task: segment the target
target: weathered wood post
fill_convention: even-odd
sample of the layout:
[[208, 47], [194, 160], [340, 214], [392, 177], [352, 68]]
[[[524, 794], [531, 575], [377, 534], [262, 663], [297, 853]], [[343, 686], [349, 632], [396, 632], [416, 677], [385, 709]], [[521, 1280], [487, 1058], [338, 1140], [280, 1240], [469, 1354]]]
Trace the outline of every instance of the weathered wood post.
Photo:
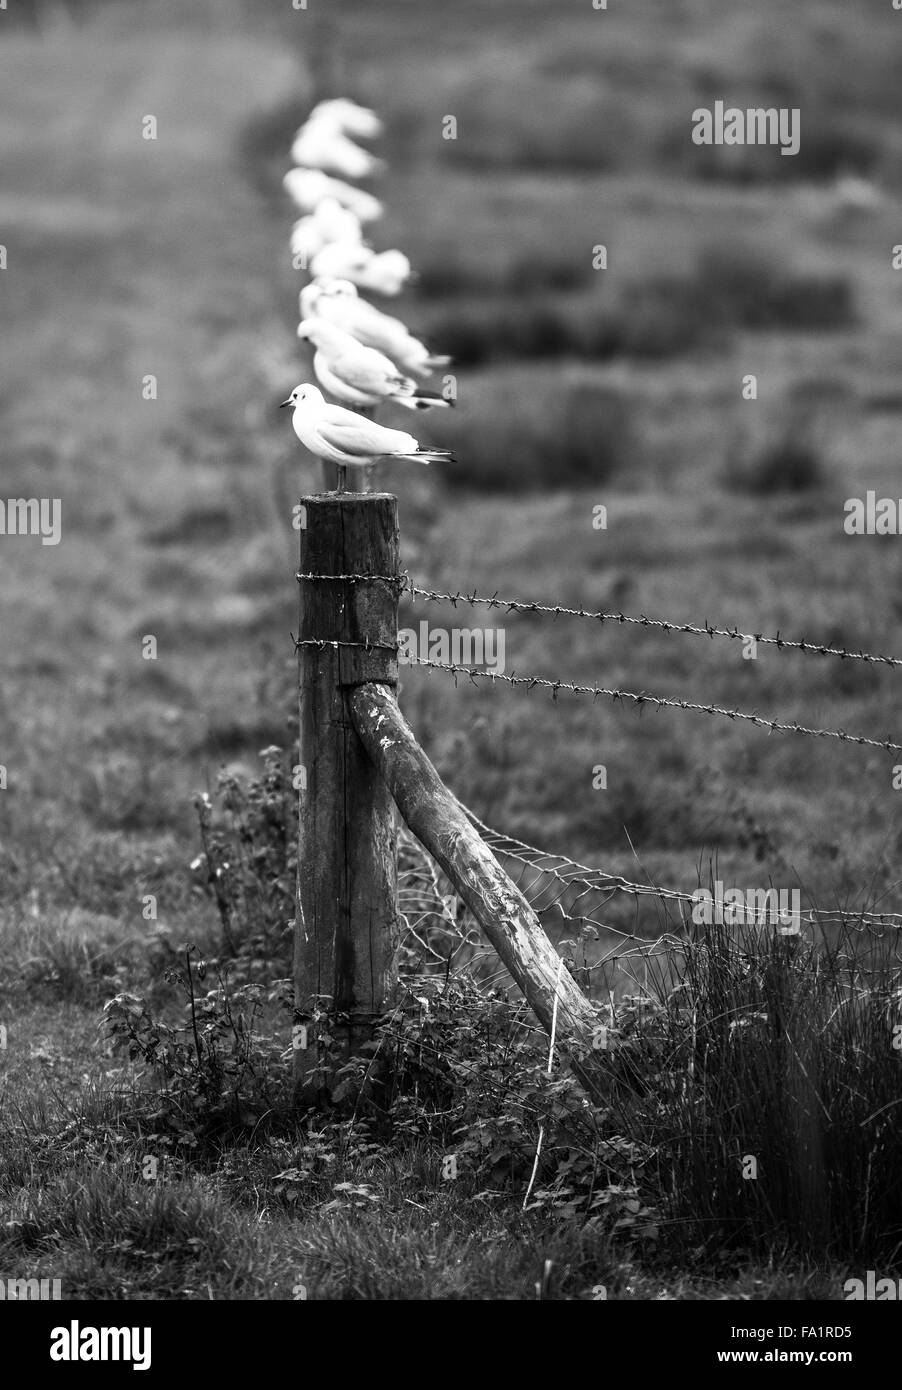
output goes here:
[[[371, 1037], [372, 1023], [390, 1001], [396, 981], [395, 963], [399, 934], [396, 901], [396, 839], [392, 796], [359, 740], [349, 713], [349, 696], [358, 685], [376, 681], [394, 689], [397, 684], [397, 621], [399, 586], [399, 538], [396, 497], [385, 494], [330, 493], [305, 497], [301, 503], [298, 658], [300, 735], [300, 798], [295, 946], [295, 1078], [299, 1101], [310, 1102], [328, 1088], [329, 1078], [319, 1066], [318, 1038], [327, 1030], [342, 1057]], [[346, 575], [374, 576], [359, 581], [333, 577]]]
[[319, 6], [309, 20], [305, 17], [304, 23], [311, 26], [308, 61], [308, 66], [312, 79], [312, 104], [328, 99], [344, 96], [348, 89], [340, 43], [338, 16], [326, 6]]
[[406, 824], [442, 868], [459, 895], [469, 907], [544, 1028], [550, 1033], [557, 998], [557, 1026], [561, 1047], [580, 1081], [595, 1101], [602, 1102], [606, 1093], [604, 1076], [593, 1053], [599, 1022], [594, 1008], [568, 973], [559, 971], [559, 957], [532, 908], [495, 859], [420, 746], [399, 709], [393, 689], [372, 682], [351, 692], [350, 709], [360, 740], [387, 783]]

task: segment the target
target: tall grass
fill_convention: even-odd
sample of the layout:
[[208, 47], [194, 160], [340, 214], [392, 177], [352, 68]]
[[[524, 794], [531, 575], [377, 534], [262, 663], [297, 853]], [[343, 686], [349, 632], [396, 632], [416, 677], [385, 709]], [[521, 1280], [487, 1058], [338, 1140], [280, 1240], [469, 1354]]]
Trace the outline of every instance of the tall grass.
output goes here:
[[648, 1146], [654, 1156], [645, 1173], [681, 1239], [761, 1252], [787, 1248], [808, 1257], [894, 1264], [902, 1247], [902, 1190], [897, 1182], [902, 1113], [899, 1103], [902, 1057], [892, 1028], [899, 1017], [900, 973], [892, 937], [876, 940], [849, 920], [835, 938], [816, 941], [714, 926], [689, 947], [680, 984], [649, 999], [649, 1019], [627, 1042], [613, 1069], [627, 1082], [615, 1096], [612, 1113], [617, 1129]]

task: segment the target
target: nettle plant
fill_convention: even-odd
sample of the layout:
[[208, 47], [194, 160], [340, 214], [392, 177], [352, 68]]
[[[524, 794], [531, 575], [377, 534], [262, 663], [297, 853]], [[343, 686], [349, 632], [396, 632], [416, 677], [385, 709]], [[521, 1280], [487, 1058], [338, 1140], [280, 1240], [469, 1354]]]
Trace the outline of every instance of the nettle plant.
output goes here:
[[[264, 750], [263, 776], [248, 781], [223, 773], [214, 796], [196, 798], [202, 850], [191, 866], [216, 906], [220, 933], [206, 959], [191, 945], [171, 960], [165, 976], [182, 998], [181, 1018], [135, 994], [120, 992], [105, 1007], [103, 1025], [108, 1041], [138, 1066], [140, 1115], [190, 1154], [212, 1141], [297, 1135], [281, 1186], [286, 1201], [309, 1196], [336, 1172], [356, 1181], [379, 1156], [405, 1149], [426, 1151], [429, 1170], [440, 1176], [444, 1157], [454, 1155], [457, 1175], [476, 1188], [520, 1197], [532, 1181], [528, 1207], [586, 1220], [604, 1220], [638, 1238], [655, 1238], [655, 1216], [642, 1202], [635, 1177], [646, 1157], [637, 1141], [613, 1136], [604, 1115], [589, 1106], [577, 1082], [559, 1058], [548, 1076], [548, 1042], [522, 1001], [512, 1002], [484, 979], [473, 924], [419, 844], [402, 832], [399, 842], [399, 903], [407, 928], [399, 958], [402, 980], [397, 1003], [373, 1036], [349, 1061], [336, 1055], [336, 1040], [325, 1033], [319, 1062], [333, 1079], [324, 1104], [302, 1116], [292, 1112], [289, 964], [296, 866], [296, 794], [291, 784], [291, 758], [275, 747]], [[366, 1195], [348, 1191], [340, 1199], [367, 1205]]]
[[204, 1140], [227, 1131], [243, 1134], [284, 1113], [289, 1100], [287, 1049], [281, 1037], [263, 1028], [267, 1006], [287, 1003], [289, 980], [274, 981], [269, 990], [258, 984], [231, 985], [226, 971], [217, 971], [215, 988], [204, 990], [208, 964], [189, 946], [184, 953], [184, 967], [167, 971], [167, 978], [180, 989], [184, 999], [183, 1017], [173, 1023], [152, 1012], [142, 997], [122, 992], [105, 1004], [101, 1028], [113, 1052], [123, 1052], [136, 1064], [149, 1116], [158, 1129], [178, 1136], [178, 1142], [192, 1148]]
[[195, 798], [202, 850], [190, 866], [203, 890], [213, 899], [217, 910], [224, 954], [240, 963], [237, 970], [250, 978], [272, 970], [273, 961], [287, 969], [291, 955], [296, 867], [296, 793], [292, 787], [288, 758], [280, 747], [270, 746], [261, 753], [264, 765], [263, 776], [245, 781], [224, 771], [219, 776], [216, 792], [218, 807], [207, 793]]
[[512, 1004], [498, 989], [485, 990], [464, 970], [450, 977], [405, 981], [399, 1004], [380, 1027], [376, 1038], [342, 1069], [357, 1096], [367, 1096], [371, 1129], [392, 1141], [426, 1142], [442, 1154], [455, 1156], [457, 1173], [485, 1190], [499, 1192], [526, 1192], [539, 1148], [539, 1162], [527, 1209], [550, 1209], [563, 1216], [606, 1220], [638, 1237], [652, 1240], [658, 1235], [653, 1212], [643, 1204], [633, 1173], [646, 1157], [639, 1143], [611, 1135], [602, 1113], [589, 1105], [578, 1082], [565, 1067], [547, 1071], [548, 1038], [533, 1023], [525, 1003]]

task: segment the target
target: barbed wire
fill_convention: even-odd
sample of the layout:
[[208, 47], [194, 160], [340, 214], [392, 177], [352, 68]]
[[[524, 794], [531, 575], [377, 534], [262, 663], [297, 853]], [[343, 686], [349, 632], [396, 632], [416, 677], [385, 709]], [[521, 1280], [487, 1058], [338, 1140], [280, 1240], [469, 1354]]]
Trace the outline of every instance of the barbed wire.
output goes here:
[[806, 640], [785, 638], [778, 632], [774, 636], [742, 631], [736, 626], [731, 627], [705, 622], [703, 626], [671, 620], [651, 618], [644, 614], [632, 615], [617, 611], [593, 611], [575, 607], [501, 598], [497, 595], [480, 597], [475, 590], [470, 594], [459, 591], [455, 593], [427, 590], [412, 584], [405, 585], [412, 594], [431, 601], [480, 605], [520, 613], [576, 617], [604, 623], [609, 622], [655, 629], [665, 632], [745, 642], [751, 641], [783, 650], [794, 650], [806, 654], [828, 656], [897, 668], [902, 667], [902, 658], [862, 651], [852, 651]]
[[[644, 705], [694, 712], [746, 722], [772, 732], [787, 732], [811, 737], [824, 738], [875, 748], [885, 751], [902, 753], [902, 746], [889, 739], [880, 740], [846, 731], [806, 726], [796, 722], [784, 722], [749, 712], [675, 698], [657, 696], [644, 692], [633, 692], [614, 687], [586, 686], [567, 681], [533, 676], [518, 676], [419, 657], [408, 656], [406, 664], [442, 670], [456, 675], [466, 675], [474, 684], [479, 680], [502, 681], [514, 687], [527, 687], [527, 694], [536, 688], [549, 689], [554, 700], [561, 691], [578, 695], [592, 695], [593, 702], [601, 696], [622, 702], [629, 701], [640, 707]], [[400, 648], [395, 644], [325, 639], [293, 639], [296, 650], [305, 647], [341, 649], [384, 650], [397, 654]]]
[[775, 647], [779, 651], [787, 650], [902, 669], [902, 658], [862, 650], [854, 651], [808, 640], [784, 638], [778, 631], [775, 635], [743, 631], [736, 625], [712, 624], [706, 620], [703, 625], [631, 614], [613, 610], [590, 610], [558, 604], [549, 604], [526, 600], [499, 598], [497, 592], [491, 596], [479, 596], [475, 588], [471, 594], [464, 591], [448, 592], [430, 590], [415, 584], [405, 570], [397, 575], [370, 575], [355, 573], [334, 575], [296, 574], [298, 580], [338, 582], [378, 581], [392, 584], [428, 601], [449, 603], [454, 607], [461, 603], [525, 614], [574, 617], [601, 623], [608, 622], [654, 629], [670, 633], [745, 642], [751, 641]]
[[[595, 962], [569, 962], [575, 978], [592, 974], [614, 962], [622, 970], [624, 962], [651, 960], [658, 956], [685, 955], [690, 946], [686, 938], [669, 931], [652, 938], [617, 928], [595, 916], [596, 911], [620, 892], [636, 897], [647, 896], [677, 903], [681, 909], [695, 907], [698, 901], [690, 892], [631, 882], [623, 876], [587, 867], [565, 856], [541, 850], [492, 829], [462, 802], [457, 802], [490, 849], [535, 871], [535, 876], [528, 884], [515, 880], [536, 913], [556, 912], [568, 927], [591, 927], [597, 936], [599, 930], [619, 940]], [[867, 929], [877, 940], [902, 927], [902, 913], [880, 913], [863, 910], [834, 911], [815, 906], [798, 915], [799, 926], [853, 925], [859, 930]], [[745, 925], [780, 925], [782, 918], [771, 910], [772, 900], [769, 892], [764, 913], [749, 904], [729, 904], [732, 913], [745, 919]], [[436, 905], [433, 910], [445, 915], [445, 906], [431, 858], [420, 851], [426, 894]], [[572, 911], [588, 896], [601, 894], [604, 900], [587, 913]], [[446, 935], [459, 937], [460, 944], [474, 945], [471, 933], [463, 933], [456, 921]], [[574, 888], [579, 889], [569, 911], [562, 902]]]
[[397, 654], [399, 650], [397, 643], [379, 643], [368, 640], [360, 641], [350, 641], [334, 639], [320, 639], [316, 638], [304, 639], [295, 639], [292, 633], [292, 637], [296, 651], [305, 646], [320, 649], [331, 648], [335, 650], [353, 648], [367, 651], [382, 650]]
[[[475, 924], [466, 930], [449, 909], [449, 898], [457, 900], [457, 893], [442, 894], [436, 862], [406, 828], [402, 827], [399, 833], [398, 901], [406, 931], [433, 960], [433, 967], [440, 964], [443, 970], [449, 969], [457, 953], [466, 946], [470, 949], [469, 964], [494, 955], [492, 949], [480, 949], [480, 930]], [[609, 927], [595, 918], [567, 913], [560, 902], [568, 888], [564, 883], [552, 889], [553, 898], [548, 902], [549, 884], [545, 882], [536, 897], [530, 899], [534, 910], [545, 912], [556, 910], [569, 927], [582, 924], [592, 927], [597, 939], [599, 927], [623, 939], [596, 962], [569, 962], [573, 971], [588, 975], [613, 961], [649, 958], [662, 953], [670, 955], [686, 949], [686, 942], [681, 938], [668, 933], [650, 940]], [[447, 956], [436, 949], [432, 938], [441, 938], [455, 943]], [[527, 896], [543, 876], [539, 875], [524, 891]], [[420, 934], [421, 924], [425, 924], [425, 940]]]
[[326, 574], [298, 572], [294, 577], [299, 581], [322, 582], [380, 582], [394, 585], [400, 589], [411, 588], [411, 582], [407, 571], [402, 571], [393, 575], [366, 574], [362, 573]]
[[[583, 890], [575, 901], [594, 891], [620, 892], [637, 897], [648, 896], [694, 906], [700, 901], [690, 893], [649, 884], [634, 883], [622, 876], [582, 865], [566, 856], [543, 851], [514, 837], [505, 835], [489, 827], [465, 803], [457, 802], [492, 851], [513, 859], [554, 878], [563, 885], [558, 902], [568, 888], [579, 885]], [[902, 913], [876, 913], [863, 910], [843, 911], [813, 907], [800, 916], [799, 921], [811, 926], [829, 923], [849, 924], [849, 919], [868, 927], [902, 928]], [[641, 938], [603, 924], [606, 930], [649, 946], [656, 945], [665, 938]], [[734, 909], [753, 914], [751, 920], [758, 920], [758, 914], [746, 904], [730, 904]], [[672, 937], [673, 943], [684, 947], [685, 943], [681, 937]], [[592, 921], [588, 917], [577, 920]]]
[[[613, 700], [630, 701], [640, 707], [647, 704], [660, 708], [679, 709], [747, 722], [771, 732], [787, 732], [813, 737], [828, 738], [893, 752], [902, 752], [902, 745], [888, 739], [880, 740], [842, 730], [809, 727], [796, 722], [783, 722], [740, 710], [607, 687], [579, 685], [573, 682], [489, 671], [426, 658], [408, 657], [408, 664], [447, 671], [455, 676], [466, 675], [474, 685], [479, 679], [500, 680], [514, 687], [525, 686], [528, 693], [537, 688], [549, 689], [555, 701], [560, 691], [597, 698], [602, 695]], [[567, 921], [582, 922], [635, 942], [643, 954], [650, 954], [661, 947], [664, 937], [653, 942], [619, 930], [593, 918], [566, 912], [559, 901], [575, 882], [582, 882], [585, 888], [576, 901], [590, 891], [608, 891], [608, 902], [615, 892], [654, 896], [660, 900], [696, 904], [693, 894], [632, 883], [619, 876], [581, 866], [563, 856], [553, 856], [493, 831], [466, 808], [461, 807], [483, 834], [506, 846], [501, 851], [560, 882], [562, 886], [556, 898], [536, 910], [547, 911], [556, 907]], [[422, 595], [451, 602], [482, 602], [492, 606], [515, 606], [516, 601], [489, 599], [478, 600], [476, 596], [438, 594], [412, 586], [406, 574], [391, 576], [356, 574], [318, 575], [298, 573], [297, 579], [358, 582], [375, 580], [393, 583]], [[803, 920], [812, 926], [824, 923], [847, 923], [850, 915], [863, 925], [899, 928], [902, 923], [902, 913], [829, 912], [813, 907]], [[398, 645], [323, 639], [295, 640], [295, 647], [380, 649], [398, 653]], [[819, 648], [804, 642], [794, 643], [779, 638], [771, 640], [780, 645], [832, 655], [902, 664], [894, 658], [877, 658], [865, 653], [848, 653], [839, 649]], [[543, 608], [532, 604], [530, 610], [599, 617], [580, 610]], [[553, 859], [577, 872], [565, 877], [558, 867], [535, 863], [535, 859]], [[690, 630], [698, 634], [731, 636], [729, 631], [707, 628]], [[640, 619], [644, 625], [662, 626], [655, 621]], [[523, 850], [531, 857], [523, 858]]]
[[[622, 876], [589, 868], [565, 856], [537, 849], [523, 841], [493, 830], [462, 802], [457, 803], [494, 853], [536, 871], [536, 876], [524, 886], [521, 878], [512, 878], [537, 913], [556, 912], [570, 929], [581, 923], [591, 927], [597, 941], [599, 929], [619, 940], [595, 961], [564, 958], [572, 978], [588, 987], [589, 977], [612, 964], [632, 982], [643, 998], [649, 993], [648, 962], [662, 955], [669, 962], [689, 954], [693, 940], [667, 931], [653, 938], [618, 929], [588, 913], [567, 911], [562, 900], [575, 887], [579, 889], [573, 906], [591, 894], [603, 893], [607, 902], [619, 891], [676, 901], [681, 909], [696, 905], [692, 894], [648, 884], [633, 883]], [[877, 939], [885, 939], [891, 927], [897, 951], [902, 944], [902, 913], [834, 912], [815, 907], [798, 916], [799, 925], [822, 927], [832, 922], [867, 930]], [[443, 913], [446, 906], [431, 857], [409, 836], [409, 847], [421, 865], [411, 876], [424, 879], [425, 896], [434, 902], [433, 913]], [[746, 916], [747, 924], [778, 926], [780, 919], [738, 903], [733, 910]], [[837, 950], [836, 963], [847, 960], [850, 972], [860, 975], [881, 975], [881, 969], [870, 969], [856, 956]], [[440, 929], [442, 935], [457, 936], [460, 944], [473, 945], [472, 935], [455, 922], [451, 930]], [[634, 972], [633, 961], [644, 963], [646, 974], [642, 980]], [[421, 945], [425, 944], [416, 933], [412, 933]], [[552, 900], [543, 902], [550, 891]]]
[[[695, 635], [765, 642], [786, 649], [902, 667], [902, 659], [829, 647], [800, 640], [741, 633], [738, 628], [728, 629], [706, 624], [704, 628], [643, 617], [521, 602], [460, 592], [453, 594], [427, 590], [413, 584], [406, 572], [393, 575], [350, 573], [327, 575], [297, 572], [298, 581], [325, 582], [384, 582], [433, 601], [477, 603], [516, 611], [584, 617], [602, 621], [609, 620]], [[839, 729], [827, 729], [766, 718], [752, 712], [614, 688], [580, 685], [574, 682], [538, 677], [521, 677], [418, 657], [408, 657], [408, 663], [447, 671], [455, 675], [466, 674], [472, 682], [487, 679], [527, 687], [527, 694], [537, 687], [550, 690], [554, 700], [561, 690], [577, 695], [603, 696], [609, 699], [705, 714], [749, 723], [772, 732], [785, 732], [852, 743], [891, 752], [902, 752], [902, 746], [888, 738], [881, 740]], [[297, 650], [300, 646], [376, 649], [398, 652], [398, 645], [321, 639], [305, 639], [294, 643]]]
[[890, 752], [902, 752], [902, 745], [887, 739], [879, 740], [841, 730], [814, 728], [795, 722], [788, 723], [735, 709], [614, 688], [581, 685], [571, 682], [533, 676], [519, 676], [411, 656], [408, 664], [443, 670], [456, 675], [466, 675], [474, 684], [479, 680], [502, 681], [511, 685], [528, 687], [528, 693], [537, 688], [549, 689], [554, 700], [561, 691], [578, 695], [591, 695], [594, 702], [600, 695], [616, 701], [632, 701], [636, 706], [650, 705], [661, 708], [678, 709], [746, 722], [773, 732], [785, 732], [814, 737], [832, 739], [876, 748]]

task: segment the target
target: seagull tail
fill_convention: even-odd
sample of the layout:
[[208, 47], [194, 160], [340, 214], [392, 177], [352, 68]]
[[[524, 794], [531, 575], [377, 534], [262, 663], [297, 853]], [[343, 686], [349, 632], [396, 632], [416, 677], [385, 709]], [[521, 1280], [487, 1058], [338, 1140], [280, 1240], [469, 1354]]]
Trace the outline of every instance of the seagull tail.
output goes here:
[[449, 356], [441, 356], [431, 355], [426, 358], [425, 364], [430, 370], [434, 370], [440, 367], [448, 366], [452, 364], [453, 358]]
[[400, 374], [387, 378], [388, 382], [394, 387], [396, 395], [412, 395], [416, 391], [417, 383], [412, 377]]
[[456, 403], [435, 392], [415, 388], [410, 391], [397, 394], [390, 398], [397, 404], [413, 410], [424, 410], [434, 407], [453, 407]]
[[414, 452], [393, 454], [391, 457], [419, 462], [424, 464], [448, 462], [455, 463], [456, 457], [452, 450], [430, 448], [428, 449], [418, 449]]

